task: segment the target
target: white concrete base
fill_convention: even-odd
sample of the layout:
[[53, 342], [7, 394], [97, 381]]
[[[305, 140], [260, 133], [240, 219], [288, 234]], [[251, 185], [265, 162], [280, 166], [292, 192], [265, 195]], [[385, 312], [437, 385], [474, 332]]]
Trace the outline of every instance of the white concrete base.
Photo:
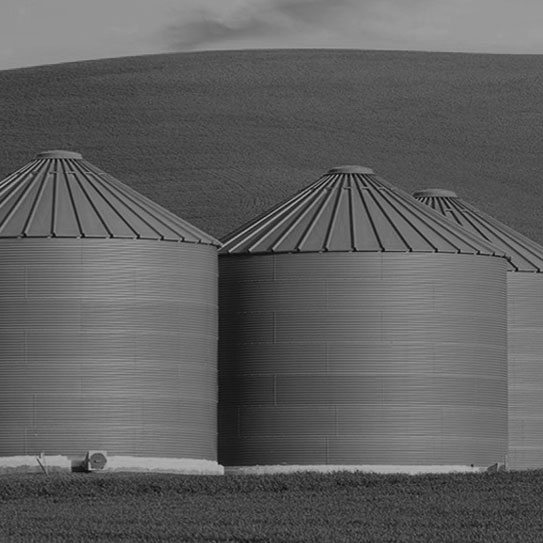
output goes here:
[[184, 459], [143, 457], [125, 456], [108, 456], [106, 466], [99, 472], [158, 472], [184, 474], [207, 475], [224, 475], [224, 468], [214, 461], [199, 459]]
[[285, 473], [308, 472], [330, 473], [343, 471], [344, 472], [357, 472], [381, 474], [408, 474], [412, 475], [425, 474], [456, 473], [478, 473], [487, 471], [487, 467], [476, 467], [461, 465], [451, 465], [447, 466], [439, 465], [435, 466], [409, 465], [297, 465], [266, 465], [264, 466], [226, 466], [224, 469], [226, 474], [239, 475], [255, 474], [259, 475]]
[[[70, 472], [72, 464], [68, 457], [59, 455], [49, 456], [22, 456], [0, 457], [0, 474], [15, 473], [32, 473], [45, 472], [49, 473], [56, 472]], [[43, 465], [41, 467], [38, 461], [38, 457]]]
[[[158, 472], [182, 474], [209, 475], [224, 475], [224, 468], [215, 461], [197, 459], [157, 458], [126, 456], [108, 456], [105, 468], [96, 472]], [[57, 455], [53, 456], [44, 455], [40, 456], [22, 456], [0, 457], [0, 474], [15, 473], [45, 473], [81, 471], [84, 457], [74, 459], [66, 456]]]

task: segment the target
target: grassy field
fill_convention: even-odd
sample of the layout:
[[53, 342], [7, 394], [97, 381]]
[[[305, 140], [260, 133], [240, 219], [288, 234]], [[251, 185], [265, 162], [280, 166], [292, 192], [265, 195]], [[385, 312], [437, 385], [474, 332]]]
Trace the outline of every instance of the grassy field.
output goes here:
[[64, 148], [82, 152], [86, 158], [215, 236], [221, 236], [316, 178], [330, 167], [348, 162], [368, 166], [407, 191], [435, 186], [455, 190], [464, 198], [536, 240], [543, 242], [543, 214], [539, 213], [543, 195], [543, 154], [540, 149], [543, 133], [543, 56], [460, 54], [339, 50], [275, 50], [257, 51], [183, 53], [63, 64], [0, 72], [0, 122], [3, 144], [0, 148], [0, 178], [26, 163], [38, 150]]
[[13, 475], [0, 478], [0, 540], [4, 542], [136, 542], [140, 541], [273, 542], [460, 542], [526, 543], [543, 540], [543, 519], [541, 512], [543, 493], [543, 472], [417, 476], [350, 474], [296, 474], [288, 475], [205, 477], [201, 476], [133, 475]]

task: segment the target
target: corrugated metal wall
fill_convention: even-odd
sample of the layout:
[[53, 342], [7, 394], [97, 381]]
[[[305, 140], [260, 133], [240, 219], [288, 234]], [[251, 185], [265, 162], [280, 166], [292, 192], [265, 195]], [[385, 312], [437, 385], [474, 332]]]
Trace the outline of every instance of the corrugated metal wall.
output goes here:
[[0, 239], [0, 456], [34, 454], [43, 451], [47, 454], [79, 455], [90, 449], [106, 449], [109, 454], [157, 457], [216, 459], [216, 437], [217, 259], [216, 248], [210, 245], [119, 239]]
[[509, 449], [507, 463], [508, 469], [543, 469], [543, 247], [461, 199], [454, 192], [438, 189], [429, 189], [416, 192], [414, 197], [482, 239], [492, 243], [511, 257], [507, 276], [508, 294], [509, 398]]
[[271, 255], [224, 255], [220, 257], [219, 438], [219, 462], [224, 465], [309, 464], [466, 464], [485, 465], [504, 460], [507, 447], [506, 265], [505, 259], [469, 255], [394, 253], [308, 253]]
[[537, 273], [508, 272], [508, 279], [509, 381], [509, 433], [510, 437], [508, 463], [510, 469], [539, 469], [543, 467], [543, 274]]

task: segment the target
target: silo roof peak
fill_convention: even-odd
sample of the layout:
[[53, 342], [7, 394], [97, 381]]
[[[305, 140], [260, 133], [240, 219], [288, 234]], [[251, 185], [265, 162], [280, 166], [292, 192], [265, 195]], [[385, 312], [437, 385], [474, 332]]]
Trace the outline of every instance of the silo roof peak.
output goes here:
[[464, 230], [428, 208], [407, 194], [381, 178], [368, 168], [357, 166], [342, 166], [330, 170], [316, 181], [262, 215], [250, 221], [224, 238], [220, 254], [259, 254], [325, 252], [382, 252], [451, 253], [478, 254], [503, 257], [504, 253], [491, 244]]
[[330, 168], [327, 173], [331, 175], [334, 174], [361, 174], [370, 175], [375, 173], [372, 169], [363, 166], [357, 165], [343, 165]]
[[220, 246], [219, 242], [210, 236], [83, 159], [79, 153], [68, 151], [54, 150], [40, 153], [30, 162], [0, 182], [0, 238], [113, 238], [184, 242]]
[[509, 271], [543, 273], [543, 246], [542, 246], [471, 205], [455, 195], [450, 197], [445, 194], [436, 193], [436, 189], [418, 191], [413, 194], [414, 198], [446, 217], [457, 225], [463, 227], [465, 231], [478, 236], [482, 241], [490, 243], [506, 254], [509, 260]]
[[63, 150], [50, 150], [41, 152], [36, 155], [36, 160], [47, 159], [81, 159], [83, 158], [81, 154], [76, 152]]

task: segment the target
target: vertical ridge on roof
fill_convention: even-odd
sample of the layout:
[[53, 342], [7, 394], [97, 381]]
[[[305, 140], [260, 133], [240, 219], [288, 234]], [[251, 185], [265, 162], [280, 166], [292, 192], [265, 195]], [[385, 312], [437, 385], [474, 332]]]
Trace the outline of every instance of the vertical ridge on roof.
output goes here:
[[217, 240], [132, 189], [83, 159], [80, 154], [68, 151], [46, 151], [38, 154], [36, 158], [0, 182], [0, 238], [37, 237], [150, 239], [216, 245], [220, 245]]
[[242, 226], [224, 238], [221, 254], [332, 252], [434, 252], [479, 254], [497, 256], [504, 256], [502, 252], [491, 244], [457, 226], [376, 175], [372, 170], [359, 166], [341, 166], [332, 169], [316, 181], [293, 196]]
[[509, 271], [528, 272], [534, 272], [539, 273], [543, 272], [543, 247], [530, 239], [481, 211], [458, 197], [454, 192], [438, 189], [429, 189], [413, 193], [414, 198], [446, 217], [469, 232], [480, 237], [495, 246], [509, 257]]

